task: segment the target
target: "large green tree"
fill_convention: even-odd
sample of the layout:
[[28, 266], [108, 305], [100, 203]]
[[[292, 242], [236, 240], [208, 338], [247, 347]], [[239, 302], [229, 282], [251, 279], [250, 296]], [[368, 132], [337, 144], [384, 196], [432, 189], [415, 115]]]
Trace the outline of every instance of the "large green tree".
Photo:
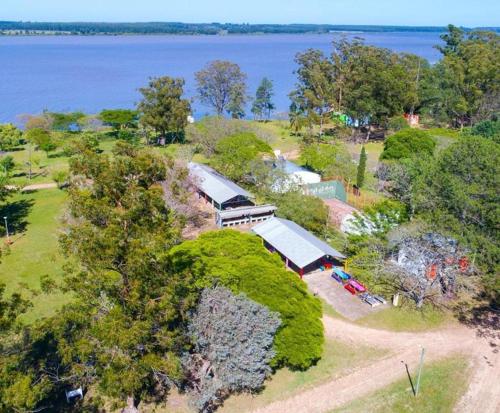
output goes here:
[[193, 304], [185, 286], [187, 279], [180, 279], [170, 272], [165, 260], [165, 253], [180, 240], [180, 220], [166, 205], [159, 182], [165, 180], [167, 172], [165, 160], [153, 153], [123, 143], [117, 145], [113, 158], [84, 149], [71, 160], [73, 184], [70, 190], [68, 227], [61, 239], [62, 249], [75, 264], [65, 278], [65, 287], [75, 299], [60, 315], [51, 332], [56, 336], [58, 358], [55, 363], [60, 374], [71, 378], [73, 384], [86, 386], [95, 385], [101, 394], [122, 401], [127, 397], [142, 399], [153, 393], [159, 394], [175, 380], [179, 380], [182, 376], [178, 354], [185, 340], [182, 329], [185, 312]]
[[328, 58], [319, 50], [310, 49], [305, 52], [297, 55], [295, 60], [298, 66], [296, 73], [298, 80], [296, 88], [290, 95], [296, 111], [300, 112], [307, 121], [308, 126], [311, 130], [314, 125], [319, 125], [321, 135], [327, 115], [333, 107], [334, 97], [334, 82], [332, 70], [332, 65]]
[[297, 369], [307, 369], [322, 356], [323, 328], [321, 321], [321, 303], [310, 295], [304, 282], [295, 274], [285, 270], [283, 263], [277, 254], [270, 254], [257, 236], [242, 233], [232, 230], [214, 232], [203, 233], [197, 240], [185, 242], [171, 250], [171, 264], [174, 270], [193, 277], [195, 285], [201, 287], [224, 286], [236, 294], [243, 293], [250, 299], [265, 306], [271, 311], [279, 313], [282, 323], [275, 336], [274, 345], [276, 355], [272, 362], [274, 367], [287, 366]]
[[494, 32], [474, 31], [466, 33], [457, 27], [450, 25], [447, 32], [442, 37], [444, 45], [438, 47], [444, 56], [436, 66], [436, 81], [439, 86], [438, 97], [431, 106], [432, 113], [457, 126], [467, 126], [479, 121], [488, 119], [499, 113], [500, 87], [500, 36]]
[[155, 78], [150, 79], [148, 86], [138, 90], [143, 96], [137, 107], [141, 115], [140, 121], [142, 125], [153, 130], [162, 139], [170, 141], [174, 141], [183, 139], [185, 129], [191, 109], [189, 100], [183, 98], [185, 80], [178, 78], [173, 78], [167, 76], [163, 77]]
[[255, 136], [255, 134], [246, 132], [220, 139], [215, 148], [215, 153], [211, 163], [218, 171], [230, 178], [240, 182], [248, 179], [257, 163], [261, 163], [263, 154], [272, 154], [272, 148], [266, 143]]
[[217, 60], [208, 64], [206, 67], [195, 74], [197, 85], [197, 89], [201, 102], [211, 107], [215, 110], [216, 114], [220, 116], [227, 112], [233, 117], [240, 118], [244, 116], [244, 108], [247, 100], [246, 91], [246, 76], [237, 64], [226, 61]]
[[136, 127], [138, 119], [138, 112], [136, 111], [124, 109], [107, 109], [100, 112], [99, 118], [104, 124], [112, 127], [113, 129], [118, 130], [122, 129], [126, 127]]

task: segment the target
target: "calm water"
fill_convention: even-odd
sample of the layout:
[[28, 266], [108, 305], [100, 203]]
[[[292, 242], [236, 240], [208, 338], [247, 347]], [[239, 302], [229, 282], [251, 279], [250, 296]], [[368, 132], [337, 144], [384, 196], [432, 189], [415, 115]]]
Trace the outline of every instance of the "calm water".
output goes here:
[[[275, 82], [275, 103], [279, 112], [286, 111], [289, 104], [287, 96], [294, 84], [294, 57], [296, 53], [313, 47], [328, 52], [334, 35], [280, 35], [246, 36], [135, 36], [109, 37], [105, 36], [87, 37], [0, 37], [0, 122], [16, 121], [17, 115], [24, 113], [38, 113], [45, 109], [53, 111], [68, 111], [79, 110], [93, 114], [104, 108], [132, 107], [139, 98], [137, 89], [147, 82], [148, 77], [164, 75], [179, 76], [186, 79], [186, 94], [190, 97], [195, 96], [194, 73], [211, 60], [222, 59], [237, 62], [248, 75], [249, 94], [253, 95], [262, 77], [266, 76]], [[432, 47], [440, 41], [438, 33], [366, 33], [361, 35], [369, 44], [417, 54], [433, 62], [439, 60], [439, 53]], [[208, 113], [208, 109], [195, 102], [194, 106], [197, 117]]]

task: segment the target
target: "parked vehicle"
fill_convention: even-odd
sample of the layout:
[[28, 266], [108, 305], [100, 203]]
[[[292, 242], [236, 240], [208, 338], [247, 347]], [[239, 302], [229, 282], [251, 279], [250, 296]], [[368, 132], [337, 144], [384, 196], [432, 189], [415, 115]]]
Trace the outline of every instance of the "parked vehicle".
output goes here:
[[362, 300], [363, 301], [368, 304], [372, 307], [375, 307], [381, 305], [381, 302], [380, 302], [374, 298], [371, 294], [367, 293], [364, 293], [359, 296]]
[[378, 301], [383, 304], [387, 304], [387, 302], [382, 296], [378, 295], [373, 295], [373, 299], [374, 298]]
[[345, 272], [340, 268], [336, 267], [338, 268], [334, 268], [332, 275], [335, 274], [343, 281], [347, 281], [352, 278], [350, 275]]
[[345, 284], [344, 287], [347, 291], [349, 291], [352, 295], [356, 295], [356, 290], [353, 286], [349, 284]]
[[341, 277], [339, 276], [334, 272], [332, 272], [331, 277], [336, 281], [339, 283], [343, 283], [341, 282], [343, 281]]
[[359, 292], [366, 292], [366, 288], [364, 285], [353, 279], [351, 279], [348, 284], [350, 284], [353, 288]]

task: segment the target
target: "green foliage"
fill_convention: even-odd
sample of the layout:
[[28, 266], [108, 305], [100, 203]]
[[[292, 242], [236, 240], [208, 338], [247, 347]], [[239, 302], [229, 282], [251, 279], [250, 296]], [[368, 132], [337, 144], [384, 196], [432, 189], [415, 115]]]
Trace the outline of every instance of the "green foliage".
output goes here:
[[46, 152], [47, 156], [49, 152], [53, 151], [58, 147], [57, 143], [51, 134], [43, 129], [35, 128], [36, 129], [31, 129], [26, 132], [26, 138], [30, 143], [35, 144], [37, 148], [42, 150]]
[[70, 161], [75, 184], [70, 189], [69, 209], [71, 221], [61, 239], [62, 250], [78, 264], [70, 267], [65, 278], [65, 290], [71, 292], [75, 299], [54, 321], [51, 331], [55, 335], [61, 374], [74, 375], [76, 381], [96, 383], [100, 392], [112, 398], [121, 399], [128, 395], [144, 397], [151, 392], [169, 386], [164, 376], [176, 381], [181, 378], [180, 364], [176, 355], [186, 339], [180, 329], [192, 301], [180, 284], [189, 282], [186, 278], [178, 279], [164, 262], [165, 253], [180, 240], [180, 222], [166, 206], [162, 191], [156, 184], [166, 178], [166, 161], [150, 151], [138, 150], [123, 143], [117, 146], [112, 159], [105, 155], [86, 150], [79, 153]]
[[2, 124], [0, 127], [0, 150], [4, 151], [13, 149], [21, 143], [22, 136], [22, 132], [12, 124]]
[[68, 183], [69, 175], [67, 171], [61, 170], [59, 171], [54, 171], [52, 174], [52, 178], [59, 188], [61, 188], [67, 184]]
[[0, 172], [2, 172], [6, 175], [10, 175], [8, 174], [14, 169], [15, 165], [14, 158], [9, 155], [5, 155], [7, 156], [0, 157]]
[[360, 154], [359, 165], [358, 163], [357, 173], [356, 184], [358, 188], [362, 187], [364, 183], [365, 177], [367, 158], [365, 147], [363, 146]]
[[486, 267], [490, 272], [494, 273], [500, 261], [500, 250], [498, 244], [498, 235], [499, 219], [498, 200], [500, 149], [498, 145], [490, 140], [479, 137], [464, 137], [441, 152], [432, 167], [428, 167], [422, 178], [424, 182], [414, 187], [417, 193], [416, 204], [416, 212], [429, 216], [433, 222], [466, 240], [470, 248], [478, 252], [477, 263]]
[[230, 230], [214, 232], [204, 233], [197, 240], [185, 242], [171, 250], [171, 264], [175, 271], [180, 271], [193, 276], [197, 287], [210, 287], [215, 284], [224, 286], [235, 293], [243, 293], [249, 298], [280, 314], [282, 324], [275, 337], [274, 346], [277, 355], [273, 361], [274, 367], [287, 366], [297, 369], [306, 369], [321, 357], [323, 341], [323, 329], [321, 321], [321, 302], [309, 295], [306, 286], [297, 275], [285, 270], [282, 262], [278, 255], [269, 253], [263, 246], [261, 240], [255, 236]]
[[487, 120], [478, 123], [474, 125], [471, 129], [471, 133], [474, 135], [482, 136], [482, 137], [490, 139], [497, 143], [500, 143], [500, 120]]
[[445, 46], [439, 46], [444, 58], [435, 67], [436, 96], [429, 105], [435, 116], [441, 115], [446, 121], [450, 121], [454, 125], [462, 127], [484, 119], [488, 119], [497, 113], [500, 87], [498, 66], [500, 62], [500, 37], [496, 32], [474, 31], [467, 33], [451, 24], [442, 38], [445, 42]]
[[403, 129], [407, 129], [410, 128], [410, 127], [407, 120], [402, 116], [394, 116], [388, 120], [388, 124], [387, 125], [388, 129], [392, 131], [397, 132]]
[[336, 177], [340, 176], [347, 180], [353, 180], [356, 176], [356, 167], [351, 156], [343, 144], [338, 143], [336, 144], [314, 144], [306, 146], [301, 153], [301, 162], [307, 167], [319, 173], [324, 177]]
[[110, 126], [116, 130], [118, 130], [127, 127], [136, 127], [138, 119], [138, 113], [137, 111], [122, 109], [115, 109], [113, 110], [105, 110], [101, 111], [99, 115], [99, 119], [106, 125]]
[[152, 129], [162, 138], [168, 138], [172, 142], [183, 139], [184, 131], [187, 124], [187, 118], [191, 111], [190, 101], [182, 98], [184, 91], [184, 87], [185, 81], [180, 78], [173, 78], [166, 76], [164, 77], [154, 78], [150, 79], [148, 86], [139, 90], [143, 97], [137, 107], [141, 115], [140, 123], [145, 127]]
[[272, 101], [272, 98], [274, 94], [273, 89], [273, 82], [265, 77], [262, 79], [261, 83], [257, 89], [255, 98], [251, 110], [255, 117], [260, 120], [264, 118], [269, 120], [271, 113], [271, 111], [275, 109], [275, 106]]
[[428, 155], [432, 156], [433, 155], [436, 144], [435, 140], [425, 131], [414, 129], [405, 129], [389, 137], [384, 143], [384, 150], [379, 158], [382, 160], [398, 160], [408, 158]]
[[268, 144], [257, 138], [255, 134], [247, 132], [223, 138], [218, 141], [215, 148], [215, 154], [211, 163], [219, 172], [231, 179], [238, 181], [242, 181], [251, 174], [254, 164], [262, 159], [262, 155], [272, 153], [272, 149]]
[[289, 95], [293, 106], [291, 112], [300, 113], [300, 117], [305, 120], [310, 129], [315, 124], [320, 124], [320, 134], [321, 136], [323, 124], [335, 98], [335, 93], [332, 75], [331, 64], [321, 51], [311, 49], [305, 52], [297, 54], [295, 61], [298, 66], [297, 74], [298, 80], [296, 89]]
[[209, 63], [206, 67], [195, 74], [197, 85], [197, 90], [201, 101], [205, 104], [215, 109], [217, 115], [222, 116], [226, 111], [234, 118], [240, 118], [244, 116], [244, 109], [247, 98], [246, 93], [246, 76], [237, 64], [226, 61], [217, 60]]
[[325, 234], [329, 226], [329, 213], [328, 209], [321, 199], [309, 195], [305, 195], [298, 191], [292, 191], [279, 194], [275, 193], [269, 196], [269, 200], [278, 207], [277, 216], [283, 218], [290, 220], [310, 231], [320, 236]]
[[79, 123], [85, 116], [85, 114], [81, 112], [61, 113], [53, 112], [48, 112], [47, 114], [52, 120], [51, 126], [53, 130], [60, 131], [65, 131], [75, 129], [80, 130]]

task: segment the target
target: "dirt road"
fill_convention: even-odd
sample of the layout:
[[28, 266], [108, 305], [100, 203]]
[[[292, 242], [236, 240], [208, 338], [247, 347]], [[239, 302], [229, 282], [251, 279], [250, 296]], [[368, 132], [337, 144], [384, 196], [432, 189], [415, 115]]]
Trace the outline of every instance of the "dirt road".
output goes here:
[[426, 350], [426, 364], [456, 353], [462, 353], [470, 358], [473, 368], [470, 386], [456, 407], [456, 412], [470, 412], [493, 413], [500, 411], [500, 353], [497, 341], [495, 348], [491, 339], [478, 337], [474, 330], [461, 326], [456, 326], [438, 331], [419, 333], [398, 333], [367, 328], [341, 320], [325, 316], [324, 321], [326, 336], [346, 342], [361, 343], [371, 346], [387, 349], [387, 356], [366, 367], [344, 377], [327, 382], [312, 389], [301, 392], [287, 399], [275, 402], [252, 413], [319, 413], [328, 412], [353, 400], [369, 394], [392, 383], [406, 375], [406, 363], [412, 371], [418, 362], [422, 345]]

